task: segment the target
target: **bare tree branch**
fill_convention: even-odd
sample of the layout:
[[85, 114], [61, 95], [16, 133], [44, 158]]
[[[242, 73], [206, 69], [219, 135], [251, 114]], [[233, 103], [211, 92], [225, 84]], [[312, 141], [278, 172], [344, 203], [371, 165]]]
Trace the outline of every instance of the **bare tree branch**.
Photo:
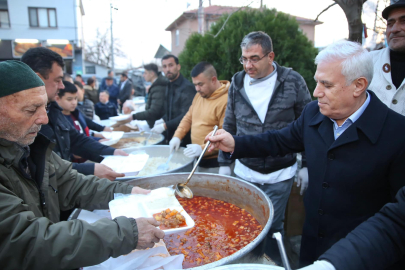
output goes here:
[[314, 22], [318, 21], [319, 16], [328, 10], [328, 9], [337, 4], [336, 2], [330, 5], [318, 14], [315, 20], [314, 21]]
[[[90, 44], [86, 44], [86, 50], [85, 59], [100, 65], [109, 66], [111, 65], [111, 46], [108, 31], [101, 33], [98, 28], [95, 40]], [[114, 39], [114, 56], [125, 57], [125, 53], [122, 50], [118, 39]]]
[[255, 0], [251, 1], [248, 5], [240, 7], [240, 8], [235, 11], [230, 13], [220, 29], [216, 35], [214, 35], [214, 38], [216, 38], [221, 32], [224, 28], [227, 22], [233, 13], [237, 12], [241, 10], [243, 8], [249, 7], [254, 1]]

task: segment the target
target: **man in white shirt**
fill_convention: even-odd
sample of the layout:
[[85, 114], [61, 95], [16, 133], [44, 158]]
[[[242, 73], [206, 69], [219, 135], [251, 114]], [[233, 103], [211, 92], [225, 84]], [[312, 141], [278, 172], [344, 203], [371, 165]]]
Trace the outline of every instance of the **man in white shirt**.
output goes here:
[[405, 0], [399, 0], [394, 4], [389, 6], [383, 10], [382, 17], [387, 20], [387, 29], [386, 34], [388, 47], [383, 49], [371, 52], [373, 57], [374, 67], [374, 77], [370, 84], [369, 89], [373, 91], [383, 103], [384, 103], [391, 109], [405, 116], [405, 30], [405, 26], [404, 22], [405, 18]]
[[[301, 75], [289, 68], [283, 67], [274, 62], [275, 55], [270, 37], [265, 32], [252, 32], [244, 37], [241, 44], [242, 54], [240, 61], [243, 66], [244, 70], [235, 74], [230, 87], [223, 129], [234, 135], [249, 135], [258, 134], [271, 130], [277, 130], [285, 127], [299, 117], [305, 105], [311, 101], [311, 97], [305, 82]], [[243, 158], [235, 161], [234, 173], [241, 178], [256, 185], [268, 195], [274, 205], [274, 216], [272, 226], [269, 232], [265, 251], [277, 264], [282, 265], [276, 241], [271, 237], [274, 232], [283, 232], [284, 215], [297, 167], [295, 154], [288, 154], [284, 156], [259, 158]], [[231, 174], [230, 165], [232, 161], [225, 158], [221, 151], [218, 158], [220, 166], [219, 174]]]

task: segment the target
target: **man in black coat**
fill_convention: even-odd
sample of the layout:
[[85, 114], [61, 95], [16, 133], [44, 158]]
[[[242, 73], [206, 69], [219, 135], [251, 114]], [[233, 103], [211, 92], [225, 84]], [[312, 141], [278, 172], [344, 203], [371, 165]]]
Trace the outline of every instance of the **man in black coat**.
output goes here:
[[[157, 123], [151, 131], [157, 133], [164, 133], [167, 145], [172, 138], [178, 126], [185, 115], [188, 111], [196, 94], [195, 86], [185, 78], [184, 78], [180, 72], [181, 66], [177, 57], [173, 55], [165, 55], [162, 59], [162, 67], [166, 77], [170, 80], [166, 88], [164, 110], [163, 123]], [[190, 132], [188, 132], [181, 142], [181, 146], [186, 146], [187, 144], [191, 144]]]
[[405, 256], [405, 187], [398, 192], [395, 203], [390, 203], [384, 206], [377, 214], [360, 225], [345, 237], [332, 246], [328, 251], [321, 255], [317, 262], [300, 270], [378, 270], [387, 268]]
[[[28, 50], [20, 60], [27, 64], [44, 81], [48, 99], [47, 111], [49, 120], [48, 124], [42, 126], [40, 133], [57, 144], [53, 150], [61, 157], [66, 160], [70, 160], [71, 153], [96, 162], [100, 162], [103, 158], [99, 155], [128, 155], [124, 151], [103, 145], [80, 133], [68, 122], [62, 113], [62, 110], [55, 101], [55, 99], [59, 89], [64, 89], [64, 84], [62, 83], [64, 62], [60, 55], [44, 47], [39, 47]], [[94, 163], [81, 163], [83, 164], [72, 163], [73, 168], [85, 175], [92, 175], [113, 180], [124, 175], [115, 172], [110, 168], [102, 164]]]
[[131, 98], [132, 90], [132, 84], [128, 78], [128, 76], [126, 73], [122, 73], [120, 78], [120, 82], [118, 86], [119, 91], [118, 100], [117, 98], [118, 105], [120, 105], [122, 109], [122, 107], [125, 101]]
[[[221, 129], [216, 136], [206, 136], [213, 144], [211, 148], [216, 147], [226, 152], [229, 158], [235, 159], [246, 157], [282, 156], [288, 153], [305, 151], [309, 177], [309, 184], [304, 199], [306, 218], [303, 230], [300, 258], [301, 266], [309, 265], [333, 245], [356, 227], [379, 211], [385, 204], [393, 201], [395, 195], [405, 184], [405, 117], [394, 112], [381, 102], [373, 92], [366, 90], [373, 74], [372, 57], [359, 44], [347, 41], [341, 41], [331, 45], [319, 53], [315, 61], [318, 66], [315, 76], [317, 84], [314, 95], [319, 100], [310, 103], [305, 107], [300, 117], [285, 128], [251, 136], [233, 136]], [[400, 262], [389, 269], [405, 269], [405, 265]]]

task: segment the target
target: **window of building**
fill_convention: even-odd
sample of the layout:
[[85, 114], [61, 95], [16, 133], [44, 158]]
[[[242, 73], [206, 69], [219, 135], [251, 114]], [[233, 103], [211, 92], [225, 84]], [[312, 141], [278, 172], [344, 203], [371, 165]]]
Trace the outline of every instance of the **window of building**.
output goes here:
[[29, 11], [29, 22], [31, 27], [54, 28], [57, 28], [56, 10], [55, 8], [31, 8], [30, 6]]
[[96, 72], [95, 66], [86, 66], [85, 68], [86, 74], [95, 74]]
[[179, 31], [177, 28], [176, 33], [176, 46], [179, 46]]
[[10, 28], [10, 26], [8, 10], [1, 10], [0, 8], [0, 28]]

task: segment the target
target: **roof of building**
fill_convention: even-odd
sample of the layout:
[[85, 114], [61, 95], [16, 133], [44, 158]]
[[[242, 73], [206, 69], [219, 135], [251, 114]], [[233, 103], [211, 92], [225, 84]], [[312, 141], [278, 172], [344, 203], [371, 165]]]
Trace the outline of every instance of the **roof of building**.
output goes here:
[[[218, 17], [226, 13], [231, 13], [240, 9], [242, 10], [250, 8], [248, 7], [237, 7], [227, 6], [211, 5], [213, 6], [204, 7], [204, 16], [207, 17]], [[169, 31], [170, 31], [187, 19], [197, 19], [198, 9], [194, 9], [194, 10], [185, 11], [174, 21], [164, 30]], [[324, 23], [320, 21], [315, 21], [311, 19], [291, 15], [289, 16], [293, 16], [296, 19], [299, 24], [314, 25], [318, 25]]]
[[172, 53], [162, 45], [160, 43], [160, 45], [154, 57], [155, 58], [161, 58], [165, 55]]

